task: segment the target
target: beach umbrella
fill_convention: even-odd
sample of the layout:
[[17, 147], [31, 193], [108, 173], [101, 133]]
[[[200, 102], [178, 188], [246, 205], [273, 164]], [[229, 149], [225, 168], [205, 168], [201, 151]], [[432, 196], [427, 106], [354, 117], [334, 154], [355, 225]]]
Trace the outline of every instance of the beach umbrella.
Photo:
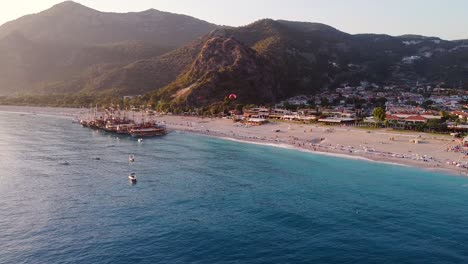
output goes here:
[[235, 94], [231, 94], [227, 97], [231, 100], [233, 100], [237, 99], [237, 95]]

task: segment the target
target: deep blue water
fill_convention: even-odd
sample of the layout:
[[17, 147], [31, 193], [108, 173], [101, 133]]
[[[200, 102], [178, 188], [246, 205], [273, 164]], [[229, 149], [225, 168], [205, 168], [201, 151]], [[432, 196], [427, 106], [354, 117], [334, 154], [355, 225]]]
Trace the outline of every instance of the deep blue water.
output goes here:
[[[0, 113], [0, 263], [468, 263], [468, 178], [434, 173], [411, 168], [322, 156], [265, 146], [252, 145], [181, 133], [172, 133], [162, 138], [148, 139], [141, 143], [133, 139], [91, 131], [62, 118], [8, 113]], [[139, 182], [135, 185], [129, 184], [127, 177], [130, 172], [136, 172]], [[136, 164], [128, 165], [128, 154], [136, 154]], [[67, 160], [70, 166], [60, 165]]]

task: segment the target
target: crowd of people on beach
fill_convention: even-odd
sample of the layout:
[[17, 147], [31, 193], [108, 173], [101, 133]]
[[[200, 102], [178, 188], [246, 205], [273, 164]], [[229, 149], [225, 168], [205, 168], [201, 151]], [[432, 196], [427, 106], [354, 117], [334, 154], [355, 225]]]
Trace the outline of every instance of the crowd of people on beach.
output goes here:
[[[421, 162], [427, 164], [423, 167], [428, 167], [439, 168], [448, 166], [468, 170], [468, 163], [457, 160], [441, 160], [427, 154], [407, 153], [397, 153], [377, 150], [374, 146], [366, 145], [359, 145], [359, 147], [347, 146], [327, 143], [327, 139], [323, 137], [316, 138], [310, 137], [306, 139], [301, 139], [292, 135], [283, 134], [281, 136], [270, 134], [267, 136], [264, 135], [260, 136], [247, 130], [244, 132], [238, 130], [240, 128], [249, 130], [250, 126], [239, 124], [233, 125], [237, 130], [215, 129], [198, 122], [170, 122], [166, 124], [176, 129], [182, 131], [220, 137], [231, 138], [257, 143], [261, 143], [276, 144], [284, 147], [285, 146], [298, 149], [322, 153], [333, 153], [346, 155], [363, 157], [371, 160], [380, 161], [394, 161], [398, 164], [398, 160], [403, 160], [408, 161], [412, 164], [416, 165]], [[449, 151], [455, 151], [466, 155], [462, 147], [458, 145], [451, 147]], [[326, 128], [325, 133], [334, 133], [334, 128]], [[394, 136], [391, 140], [395, 141]], [[303, 132], [307, 133], [308, 129]]]

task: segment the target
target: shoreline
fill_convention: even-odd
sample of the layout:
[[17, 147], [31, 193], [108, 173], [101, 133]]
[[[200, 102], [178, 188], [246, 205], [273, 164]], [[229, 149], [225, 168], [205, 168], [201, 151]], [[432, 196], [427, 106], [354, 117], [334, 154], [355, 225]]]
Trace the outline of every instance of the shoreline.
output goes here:
[[[205, 118], [185, 116], [166, 115], [152, 118], [164, 123], [171, 130], [214, 137], [237, 142], [282, 148], [315, 154], [387, 164], [397, 166], [404, 166], [431, 171], [463, 176], [468, 176], [468, 169], [455, 166], [461, 164], [464, 157], [459, 153], [444, 151], [444, 149], [454, 143], [453, 139], [447, 136], [436, 136], [429, 134], [406, 131], [402, 133], [382, 129], [370, 131], [351, 127], [335, 127], [312, 124], [301, 124], [281, 122], [275, 122], [260, 126], [253, 127], [235, 123], [228, 119], [214, 118]], [[28, 107], [20, 106], [0, 106], [0, 112], [45, 115], [75, 119], [81, 114], [85, 113], [87, 109], [79, 108]], [[408, 139], [418, 138], [426, 143], [420, 144], [409, 144]], [[422, 154], [431, 153], [431, 156]], [[388, 141], [390, 135], [392, 140]], [[462, 165], [467, 166], [468, 162]]]
[[285, 149], [297, 151], [305, 153], [338, 158], [356, 160], [377, 163], [385, 164], [395, 166], [405, 167], [419, 169], [432, 172], [438, 172], [452, 175], [457, 176], [468, 176], [468, 172], [464, 172], [464, 171], [453, 168], [424, 166], [424, 163], [412, 162], [410, 161], [404, 162], [398, 159], [393, 160], [386, 158], [372, 158], [371, 156], [355, 155], [331, 151], [315, 151], [305, 148], [289, 145], [279, 144], [271, 142], [268, 143], [264, 142], [228, 137], [222, 135], [218, 135], [214, 133], [205, 133], [197, 131], [189, 130], [173, 129], [174, 131], [193, 134], [209, 137], [225, 140], [237, 142], [247, 144], [252, 144], [262, 146], [266, 146]]
[[[225, 122], [228, 120], [217, 119], [188, 117], [184, 116], [164, 116], [159, 118], [165, 121], [169, 129], [184, 132], [214, 137], [227, 140], [288, 149], [320, 155], [326, 155], [336, 157], [382, 163], [390, 165], [411, 167], [428, 171], [444, 173], [461, 176], [468, 176], [468, 169], [454, 166], [454, 161], [447, 164], [448, 158], [444, 156], [459, 156], [450, 160], [460, 161], [462, 158], [459, 153], [443, 152], [439, 155], [432, 157], [415, 154], [410, 150], [411, 155], [399, 153], [390, 152], [379, 147], [380, 151], [376, 149], [368, 152], [360, 151], [355, 147], [346, 148], [342, 145], [335, 147], [331, 144], [315, 144], [297, 139], [289, 143], [284, 141], [272, 140], [272, 134], [267, 125], [255, 127], [270, 135], [270, 137], [260, 136], [256, 133], [249, 133], [241, 134], [216, 125], [208, 126], [209, 123]], [[351, 131], [355, 133], [366, 133], [366, 138], [371, 139], [377, 136], [381, 137], [390, 135], [407, 138], [413, 138], [425, 133], [412, 133], [410, 132], [400, 133], [393, 131], [376, 130], [368, 136], [365, 130], [355, 129], [344, 129], [344, 132]], [[280, 125], [294, 127], [301, 127], [305, 126], [314, 128], [330, 129], [330, 127], [319, 126], [315, 125], [302, 125], [289, 123], [272, 124], [274, 127]], [[441, 139], [437, 138], [438, 146], [444, 146], [453, 140], [445, 138]], [[187, 123], [199, 122], [198, 127], [191, 124], [179, 123], [189, 121]], [[410, 146], [419, 146], [425, 148], [424, 144]], [[229, 121], [231, 125], [230, 130], [233, 123]], [[434, 135], [425, 135], [425, 137]], [[403, 147], [401, 150], [406, 151]]]

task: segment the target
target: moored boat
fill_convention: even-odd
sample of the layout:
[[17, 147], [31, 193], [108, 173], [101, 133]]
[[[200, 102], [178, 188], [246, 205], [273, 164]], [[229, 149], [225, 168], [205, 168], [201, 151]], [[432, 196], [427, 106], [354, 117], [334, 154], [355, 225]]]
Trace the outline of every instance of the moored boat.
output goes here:
[[127, 118], [125, 112], [122, 118], [119, 111], [116, 115], [115, 110], [106, 108], [104, 112], [98, 112], [97, 107], [94, 111], [90, 111], [88, 118], [83, 118], [79, 121], [82, 126], [97, 130], [102, 130], [110, 133], [123, 134], [138, 138], [160, 136], [167, 134], [166, 127], [158, 124], [154, 120], [146, 121], [144, 115], [140, 119], [132, 118]]
[[84, 120], [80, 120], [80, 124], [84, 127], [88, 127], [89, 126], [88, 121]]
[[117, 125], [116, 133], [121, 134], [128, 134], [130, 129], [134, 127], [135, 125], [136, 124], [129, 123], [127, 124], [121, 124]]
[[104, 131], [112, 133], [117, 133], [117, 131], [118, 125], [113, 124], [111, 123], [107, 123], [104, 129]]
[[132, 137], [137, 137], [139, 138], [146, 137], [161, 136], [166, 134], [167, 132], [165, 127], [157, 125], [153, 125], [155, 126], [147, 127], [146, 126], [140, 127], [136, 127], [132, 128], [129, 132]]

